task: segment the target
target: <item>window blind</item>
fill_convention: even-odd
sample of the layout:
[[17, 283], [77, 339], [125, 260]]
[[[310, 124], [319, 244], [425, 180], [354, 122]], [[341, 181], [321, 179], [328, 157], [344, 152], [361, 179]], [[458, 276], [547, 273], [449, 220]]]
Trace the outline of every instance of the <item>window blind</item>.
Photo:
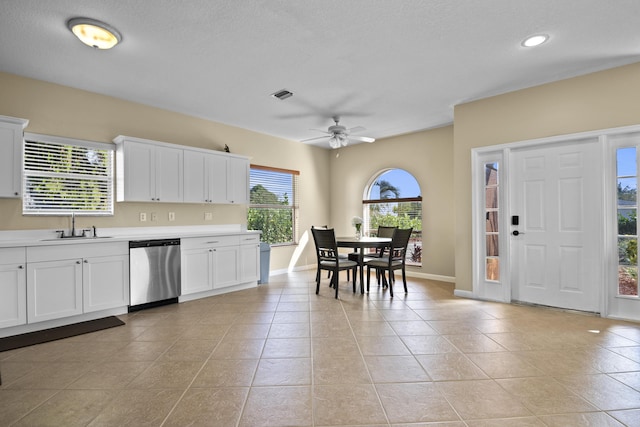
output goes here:
[[250, 205], [248, 211], [248, 228], [262, 231], [262, 240], [271, 244], [291, 244], [296, 243], [298, 234], [298, 179], [299, 171], [274, 168], [256, 165], [251, 165], [250, 172]]
[[113, 215], [113, 148], [108, 144], [104, 144], [53, 137], [25, 135], [23, 173], [24, 192], [23, 201], [23, 214], [48, 214], [83, 213], [95, 215]]

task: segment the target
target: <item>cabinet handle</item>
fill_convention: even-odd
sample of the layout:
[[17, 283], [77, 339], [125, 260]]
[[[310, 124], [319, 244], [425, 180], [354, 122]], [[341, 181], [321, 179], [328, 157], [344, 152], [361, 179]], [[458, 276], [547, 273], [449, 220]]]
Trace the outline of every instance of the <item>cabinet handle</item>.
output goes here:
[[85, 258], [84, 263], [88, 263], [88, 259], [87, 261]]
[[76, 264], [81, 264], [81, 261], [76, 261]]
[[22, 269], [25, 267], [23, 265], [19, 265], [18, 268], [18, 269]]
[[19, 192], [14, 192], [14, 195], [17, 196], [19, 195]]
[[207, 242], [207, 244], [212, 244], [219, 243], [219, 241], [209, 241], [211, 242]]

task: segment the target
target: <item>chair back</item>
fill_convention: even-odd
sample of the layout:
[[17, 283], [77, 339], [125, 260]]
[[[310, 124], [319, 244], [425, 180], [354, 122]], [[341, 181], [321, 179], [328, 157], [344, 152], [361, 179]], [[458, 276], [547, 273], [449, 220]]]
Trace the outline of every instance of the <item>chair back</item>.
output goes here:
[[337, 262], [338, 256], [338, 252], [334, 229], [317, 228], [313, 227], [312, 232], [316, 248], [316, 252], [319, 264], [323, 261], [328, 261]]
[[377, 237], [390, 238], [392, 238], [394, 232], [397, 228], [398, 227], [392, 226], [378, 226]]
[[404, 263], [406, 257], [406, 253], [408, 245], [413, 229], [409, 228], [410, 229], [396, 229], [393, 234], [391, 244], [389, 250], [389, 255], [390, 261], [401, 261]]

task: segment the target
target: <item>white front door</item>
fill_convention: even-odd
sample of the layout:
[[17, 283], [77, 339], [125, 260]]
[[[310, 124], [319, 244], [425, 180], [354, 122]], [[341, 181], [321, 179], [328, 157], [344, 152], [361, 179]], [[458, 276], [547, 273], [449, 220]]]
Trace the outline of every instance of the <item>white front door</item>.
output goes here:
[[511, 282], [512, 300], [517, 301], [591, 312], [599, 312], [602, 275], [601, 241], [602, 229], [602, 185], [598, 138], [591, 138], [578, 141], [513, 150], [511, 156], [510, 217], [511, 237]]

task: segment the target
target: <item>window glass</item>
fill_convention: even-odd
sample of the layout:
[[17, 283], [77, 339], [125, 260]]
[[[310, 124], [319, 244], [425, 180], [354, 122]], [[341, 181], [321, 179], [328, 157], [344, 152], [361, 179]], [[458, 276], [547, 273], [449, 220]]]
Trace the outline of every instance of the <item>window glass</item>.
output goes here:
[[637, 226], [637, 174], [636, 147], [625, 147], [617, 150], [617, 212], [618, 256], [618, 294], [626, 296], [638, 296], [638, 249]]
[[93, 143], [88, 141], [66, 140], [61, 138], [41, 136], [25, 139], [23, 164], [24, 180], [23, 214], [56, 214], [75, 213], [97, 215], [113, 215], [113, 147], [109, 144]]
[[378, 226], [393, 226], [401, 228], [414, 228], [407, 250], [407, 265], [422, 265], [422, 200], [420, 187], [414, 176], [402, 169], [389, 169], [379, 174], [367, 190], [368, 197], [363, 202], [364, 231], [365, 235], [376, 236]]
[[265, 167], [251, 164], [250, 173], [250, 205], [248, 209], [247, 225], [249, 229], [262, 231], [262, 241], [275, 245], [282, 244], [294, 244], [297, 240], [297, 187], [299, 172]]
[[485, 279], [493, 281], [497, 281], [500, 279], [499, 274], [499, 198], [499, 165], [496, 161], [484, 164], [484, 183], [485, 189], [484, 193], [485, 197], [485, 238], [486, 242], [485, 249]]

